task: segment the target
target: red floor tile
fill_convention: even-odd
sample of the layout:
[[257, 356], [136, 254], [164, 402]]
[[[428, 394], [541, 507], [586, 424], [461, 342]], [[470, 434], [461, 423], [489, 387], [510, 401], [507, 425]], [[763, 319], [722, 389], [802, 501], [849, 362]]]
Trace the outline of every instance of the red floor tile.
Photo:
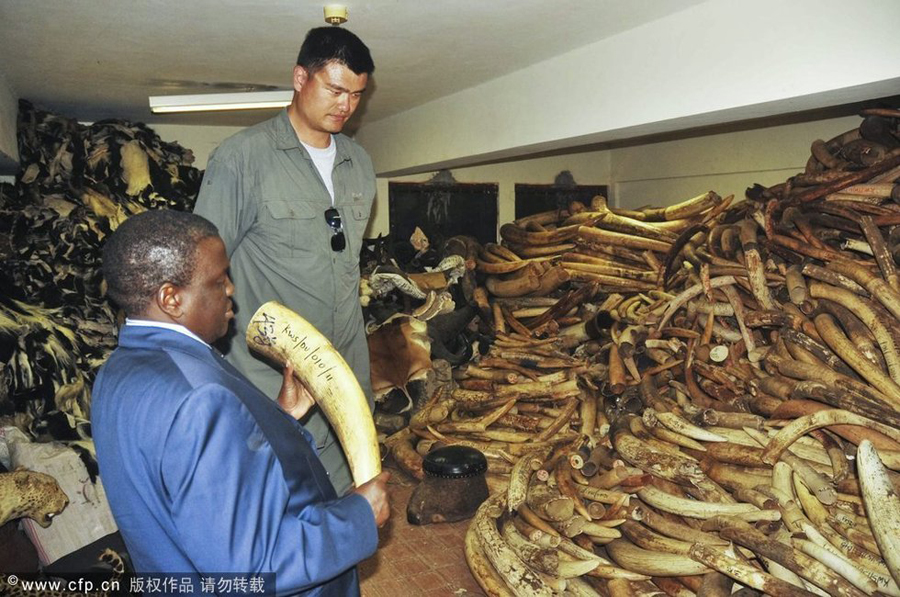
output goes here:
[[444, 578], [436, 572], [432, 571], [412, 577], [411, 580], [418, 589], [423, 593], [429, 591], [446, 587], [447, 584]]
[[358, 565], [362, 597], [483, 597], [483, 592], [471, 575], [464, 557], [464, 537], [469, 521], [420, 526], [409, 524], [406, 519], [406, 508], [409, 497], [418, 482], [399, 471], [392, 470], [393, 475], [389, 484], [392, 514], [389, 522], [379, 532], [379, 548], [375, 555]]

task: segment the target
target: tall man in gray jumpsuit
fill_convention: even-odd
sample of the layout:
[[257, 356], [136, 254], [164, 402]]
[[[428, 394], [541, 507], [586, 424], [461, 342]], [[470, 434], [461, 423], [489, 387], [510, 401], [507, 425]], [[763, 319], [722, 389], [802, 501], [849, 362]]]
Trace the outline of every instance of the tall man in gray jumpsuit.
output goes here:
[[[278, 300], [307, 319], [327, 337], [346, 359], [372, 404], [369, 359], [362, 314], [358, 296], [360, 248], [376, 191], [375, 175], [371, 161], [365, 150], [340, 132], [357, 107], [374, 67], [368, 48], [353, 33], [335, 26], [311, 29], [303, 42], [293, 74], [294, 95], [291, 104], [274, 118], [244, 130], [224, 141], [212, 154], [194, 211], [216, 224], [231, 260], [231, 276], [235, 284], [236, 332], [226, 353], [228, 360], [273, 400], [277, 397], [282, 380], [279, 370], [250, 354], [242, 335], [258, 306], [270, 300]], [[339, 496], [352, 486], [352, 481], [344, 454], [320, 409], [315, 409], [303, 423], [316, 439], [321, 459]]]

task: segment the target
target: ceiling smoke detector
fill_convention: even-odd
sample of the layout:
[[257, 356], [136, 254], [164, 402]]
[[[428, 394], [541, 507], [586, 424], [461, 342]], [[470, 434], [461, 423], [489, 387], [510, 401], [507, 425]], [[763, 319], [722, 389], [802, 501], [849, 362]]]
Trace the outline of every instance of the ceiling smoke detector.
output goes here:
[[324, 18], [326, 23], [336, 26], [343, 24], [348, 20], [348, 11], [347, 7], [343, 5], [330, 4], [324, 6]]

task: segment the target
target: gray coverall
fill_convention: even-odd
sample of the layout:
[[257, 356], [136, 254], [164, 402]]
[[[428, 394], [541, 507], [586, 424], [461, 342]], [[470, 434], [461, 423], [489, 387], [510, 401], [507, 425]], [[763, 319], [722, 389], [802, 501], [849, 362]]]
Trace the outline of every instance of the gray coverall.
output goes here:
[[[231, 276], [235, 285], [236, 333], [224, 351], [228, 360], [268, 396], [275, 400], [282, 382], [282, 371], [250, 353], [243, 336], [251, 317], [262, 303], [275, 299], [303, 316], [330, 340], [351, 367], [373, 407], [367, 343], [359, 297], [359, 253], [377, 187], [371, 159], [360, 146], [342, 134], [332, 136], [337, 145], [332, 175], [336, 207], [340, 213], [347, 246], [341, 253], [331, 250], [332, 231], [323, 214], [332, 205], [330, 196], [306, 150], [301, 146], [285, 109], [274, 118], [244, 130], [225, 140], [211, 155], [194, 212], [212, 221], [218, 228], [231, 261]], [[303, 422], [316, 441], [321, 459], [340, 496], [352, 485], [348, 464], [332, 430], [317, 407]]]

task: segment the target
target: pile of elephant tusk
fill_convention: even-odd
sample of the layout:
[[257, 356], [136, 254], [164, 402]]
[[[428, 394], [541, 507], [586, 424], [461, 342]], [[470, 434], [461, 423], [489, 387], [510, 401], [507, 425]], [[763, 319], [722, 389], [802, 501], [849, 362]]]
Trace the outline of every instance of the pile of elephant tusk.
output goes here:
[[489, 352], [454, 370], [452, 384], [440, 388], [404, 429], [386, 440], [399, 466], [421, 479], [421, 456], [437, 445], [466, 444], [485, 452], [492, 495], [477, 512], [466, 535], [465, 554], [473, 574], [488, 595], [692, 596], [697, 595], [900, 595], [900, 361], [900, 278], [895, 265], [900, 253], [900, 110], [864, 110], [860, 127], [827, 141], [814, 141], [806, 170], [778, 186], [749, 188], [744, 202], [710, 192], [670, 207], [629, 211], [609, 207], [604, 198], [504, 224], [501, 244], [469, 247], [468, 263], [482, 281], [474, 294], [482, 324], [495, 338]]

